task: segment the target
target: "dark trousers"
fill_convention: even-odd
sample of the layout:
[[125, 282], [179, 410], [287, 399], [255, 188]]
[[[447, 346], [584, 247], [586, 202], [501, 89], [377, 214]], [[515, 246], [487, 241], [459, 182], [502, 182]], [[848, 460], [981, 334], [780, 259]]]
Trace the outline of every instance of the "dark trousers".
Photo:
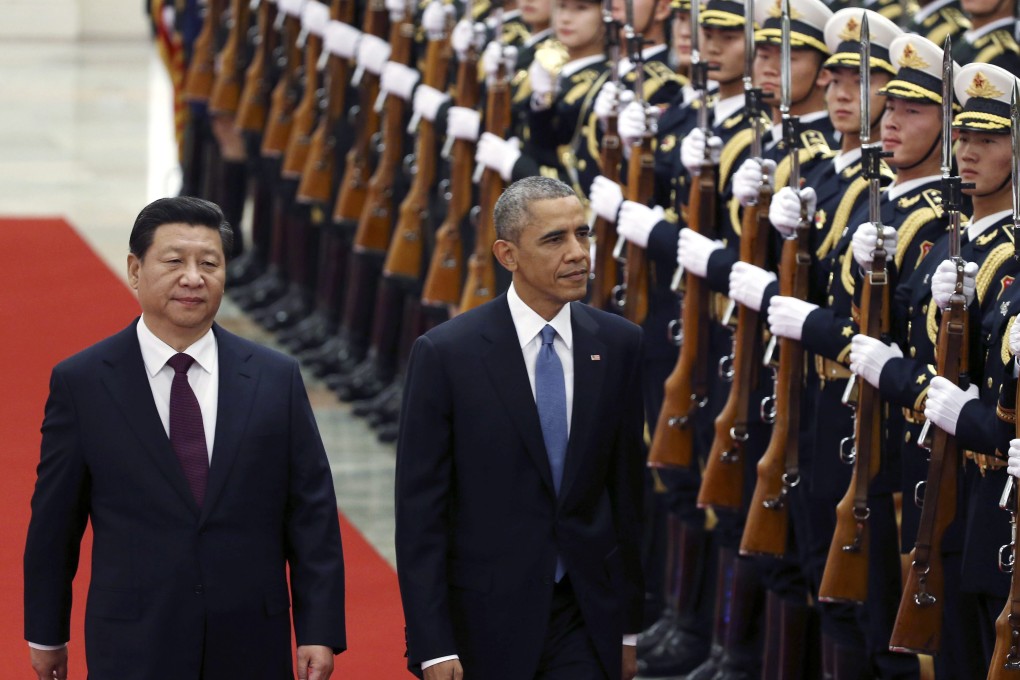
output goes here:
[[599, 659], [595, 648], [587, 631], [568, 574], [554, 588], [549, 625], [535, 680], [608, 680], [608, 676]]

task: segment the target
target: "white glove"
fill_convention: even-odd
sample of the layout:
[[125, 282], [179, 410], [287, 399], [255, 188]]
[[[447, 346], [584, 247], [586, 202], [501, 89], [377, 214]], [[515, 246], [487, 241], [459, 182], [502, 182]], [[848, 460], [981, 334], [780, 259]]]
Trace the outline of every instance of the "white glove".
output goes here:
[[978, 398], [979, 393], [977, 384], [973, 384], [965, 391], [960, 388], [947, 379], [941, 376], [936, 376], [931, 380], [927, 395], [924, 413], [926, 418], [934, 425], [951, 435], [956, 435], [958, 420], [963, 407], [970, 401]]
[[1008, 460], [1006, 470], [1009, 475], [1020, 478], [1020, 439], [1015, 439], [1010, 442], [1010, 446], [1008, 452]]
[[439, 109], [444, 103], [450, 99], [449, 95], [430, 86], [422, 85], [415, 90], [413, 100], [413, 105], [414, 111], [427, 121], [434, 122]]
[[687, 272], [702, 278], [706, 276], [708, 261], [712, 253], [724, 247], [721, 241], [710, 239], [690, 229], [681, 229], [678, 245], [678, 262]]
[[505, 181], [511, 181], [513, 168], [521, 154], [518, 146], [519, 142], [516, 138], [504, 140], [488, 131], [481, 135], [476, 148], [476, 162], [498, 172]]
[[806, 214], [809, 222], [813, 222], [817, 201], [817, 195], [812, 187], [804, 187], [798, 192], [789, 187], [784, 187], [774, 194], [770, 205], [769, 219], [775, 229], [784, 237], [792, 237], [800, 221], [802, 200], [806, 205]]
[[481, 61], [487, 78], [487, 82], [492, 83], [497, 73], [500, 63], [501, 57], [505, 71], [511, 75], [514, 71], [517, 63], [518, 51], [516, 47], [512, 46], [508, 46], [504, 47], [499, 41], [492, 41], [486, 47], [482, 55]]
[[447, 134], [458, 139], [464, 139], [472, 142], [477, 140], [479, 134], [481, 119], [479, 112], [473, 109], [457, 106], [453, 106], [448, 110], [447, 125]]
[[303, 8], [301, 16], [302, 29], [310, 33], [319, 37], [323, 37], [326, 28], [330, 20], [330, 7], [322, 2], [307, 2]]
[[331, 21], [326, 30], [324, 45], [326, 50], [342, 58], [351, 59], [356, 56], [363, 32], [348, 24], [337, 21]]
[[388, 61], [383, 69], [380, 80], [380, 90], [398, 97], [406, 101], [411, 99], [412, 94], [421, 74], [416, 70], [399, 62]]
[[747, 158], [733, 176], [732, 185], [732, 191], [742, 206], [746, 207], [757, 201], [760, 187], [763, 176], [767, 177], [767, 183], [770, 189], [774, 186], [774, 174], [776, 167], [776, 161], [769, 159], [765, 159], [761, 162], [753, 158]]
[[617, 234], [627, 240], [642, 248], [647, 248], [650, 233], [656, 224], [664, 219], [664, 209], [660, 206], [649, 207], [633, 201], [624, 201], [620, 209], [617, 225]]
[[888, 345], [877, 339], [861, 334], [857, 334], [851, 339], [850, 370], [867, 382], [877, 388], [879, 387], [881, 372], [885, 365], [890, 359], [904, 357], [900, 348], [897, 344]]
[[599, 91], [593, 106], [594, 112], [602, 124], [613, 114], [619, 115], [620, 111], [625, 105], [633, 100], [634, 93], [622, 86], [618, 86], [611, 81], [606, 81]]
[[[691, 175], [700, 174], [700, 169], [706, 158], [706, 139], [700, 128], [694, 128], [684, 139], [681, 145], [681, 162]], [[722, 142], [721, 137], [713, 136], [707, 140], [707, 145], [710, 157], [710, 161], [714, 164], [718, 164], [721, 156]]]
[[775, 296], [771, 300], [768, 312], [768, 321], [772, 334], [780, 337], [784, 337], [799, 341], [802, 337], [803, 327], [808, 316], [813, 310], [818, 309], [817, 305], [795, 298], [784, 296]]
[[1009, 330], [1008, 342], [1010, 351], [1013, 356], [1020, 356], [1020, 315], [1014, 321]]
[[[877, 243], [878, 229], [874, 223], [868, 222], [858, 226], [851, 243], [854, 259], [862, 267], [869, 267], [873, 261], [873, 252]], [[896, 229], [886, 226], [883, 230], [883, 246], [886, 252], [887, 261], [891, 261], [895, 256], [897, 251], [898, 235]]]
[[[948, 306], [950, 296], [955, 290], [957, 277], [956, 268], [953, 262], [947, 259], [940, 263], [932, 277], [931, 284], [932, 298], [942, 311]], [[976, 278], [979, 268], [978, 264], [974, 262], [969, 262], [964, 265], [963, 290], [967, 306], [973, 301], [976, 293]]]
[[[476, 38], [476, 30], [475, 23], [469, 18], [463, 18], [456, 24], [451, 32], [451, 46], [457, 54], [459, 62], [467, 59], [468, 52]], [[484, 27], [480, 26], [483, 31]]]
[[622, 187], [617, 183], [599, 174], [594, 180], [589, 191], [589, 199], [591, 207], [598, 216], [612, 223], [616, 223], [621, 205], [624, 201]]
[[432, 41], [441, 40], [446, 32], [448, 13], [444, 7], [443, 3], [438, 0], [434, 0], [427, 5], [422, 14], [421, 19], [421, 25], [426, 32], [429, 40]]
[[544, 68], [539, 60], [533, 60], [528, 70], [529, 79], [532, 90], [532, 108], [536, 110], [541, 110], [548, 107], [551, 103], [551, 98], [555, 85], [555, 81], [551, 73]]
[[404, 0], [385, 0], [385, 6], [390, 16], [391, 21], [399, 21], [403, 19], [407, 9], [407, 2]]
[[729, 278], [729, 297], [740, 304], [755, 311], [760, 311], [763, 296], [768, 285], [777, 280], [776, 274], [745, 262], [737, 261], [731, 270]]
[[628, 103], [622, 109], [618, 117], [617, 130], [625, 150], [629, 149], [636, 141], [644, 136], [649, 122], [649, 115], [654, 116], [657, 123], [658, 107], [643, 107], [639, 102], [633, 101], [633, 94], [627, 91], [622, 95]]
[[380, 75], [389, 59], [391, 49], [389, 44], [384, 40], [371, 34], [362, 34], [357, 53], [357, 63], [367, 71], [376, 75]]

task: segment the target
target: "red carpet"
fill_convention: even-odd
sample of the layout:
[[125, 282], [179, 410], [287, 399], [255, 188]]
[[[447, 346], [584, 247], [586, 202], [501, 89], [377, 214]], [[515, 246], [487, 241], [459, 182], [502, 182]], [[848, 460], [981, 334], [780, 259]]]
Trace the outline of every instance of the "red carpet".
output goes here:
[[[0, 407], [0, 439], [3, 443], [3, 473], [0, 477], [0, 511], [6, 520], [0, 524], [0, 626], [0, 666], [3, 677], [27, 677], [31, 674], [22, 623], [22, 553], [39, 450], [39, 433], [51, 367], [60, 360], [121, 329], [139, 313], [133, 294], [62, 219], [0, 219], [0, 267], [7, 279], [6, 294], [0, 306], [0, 350], [4, 372], [2, 383], [8, 396]], [[347, 618], [349, 651], [338, 657], [335, 677], [356, 679], [398, 679], [409, 676], [404, 669], [403, 622], [395, 573], [354, 528], [341, 516], [347, 571]], [[86, 535], [75, 591], [69, 677], [73, 680], [85, 679], [83, 616], [89, 573], [90, 536]]]

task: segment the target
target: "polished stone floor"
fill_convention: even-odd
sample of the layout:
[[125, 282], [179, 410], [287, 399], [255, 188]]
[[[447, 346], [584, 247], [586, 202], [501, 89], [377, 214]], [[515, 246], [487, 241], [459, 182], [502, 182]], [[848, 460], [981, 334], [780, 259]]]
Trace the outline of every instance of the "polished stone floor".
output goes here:
[[[148, 201], [175, 193], [180, 182], [173, 136], [169, 80], [149, 41], [101, 43], [77, 42], [23, 42], [7, 40], [0, 42], [0, 182], [0, 215], [61, 215], [74, 226], [119, 277], [125, 275], [128, 233], [137, 213]], [[310, 376], [306, 376], [309, 392], [329, 456], [341, 510], [389, 562], [393, 565], [393, 474], [395, 459], [394, 448], [378, 444], [371, 431]], [[271, 345], [272, 339], [226, 301], [218, 318], [226, 327]]]

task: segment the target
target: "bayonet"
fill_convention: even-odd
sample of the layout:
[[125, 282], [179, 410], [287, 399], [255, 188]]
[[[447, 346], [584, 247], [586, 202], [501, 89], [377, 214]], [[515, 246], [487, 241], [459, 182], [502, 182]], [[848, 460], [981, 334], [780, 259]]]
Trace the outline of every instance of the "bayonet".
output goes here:
[[697, 113], [697, 125], [705, 134], [706, 140], [709, 136], [708, 109], [708, 64], [702, 61], [700, 53], [700, 0], [691, 0], [691, 63], [690, 68], [691, 76], [690, 81], [692, 86], [698, 94], [698, 99], [700, 106]]
[[[1020, 231], [1020, 89], [1014, 79], [1014, 84], [1011, 102], [1011, 131], [1012, 153], [1012, 197], [1014, 242], [1016, 249], [1016, 236]], [[1014, 252], [1014, 257], [1020, 259], [1020, 248]]]
[[860, 40], [860, 64], [859, 68], [861, 109], [860, 134], [863, 166], [863, 177], [869, 182], [869, 221], [876, 226], [877, 238], [873, 254], [873, 260], [868, 273], [871, 285], [884, 285], [886, 281], [885, 270], [887, 252], [884, 245], [884, 227], [881, 222], [881, 168], [882, 158], [890, 155], [881, 151], [881, 141], [871, 141], [872, 125], [870, 101], [870, 61], [871, 51], [869, 22], [866, 10], [862, 18]]
[[752, 137], [750, 153], [752, 157], [760, 161], [762, 157], [762, 131], [760, 118], [762, 111], [762, 88], [755, 88], [753, 82], [753, 69], [755, 49], [754, 10], [754, 0], [746, 0], [744, 32], [745, 42], [745, 62], [743, 82], [744, 86], [746, 115], [751, 122]]
[[[791, 169], [789, 181], [789, 186], [798, 191], [800, 187], [800, 161], [799, 156], [800, 140], [799, 117], [791, 114], [792, 92], [791, 57], [791, 29], [790, 0], [781, 0], [781, 47], [780, 110], [783, 128], [784, 144], [791, 161]], [[797, 238], [793, 233], [789, 238]]]

